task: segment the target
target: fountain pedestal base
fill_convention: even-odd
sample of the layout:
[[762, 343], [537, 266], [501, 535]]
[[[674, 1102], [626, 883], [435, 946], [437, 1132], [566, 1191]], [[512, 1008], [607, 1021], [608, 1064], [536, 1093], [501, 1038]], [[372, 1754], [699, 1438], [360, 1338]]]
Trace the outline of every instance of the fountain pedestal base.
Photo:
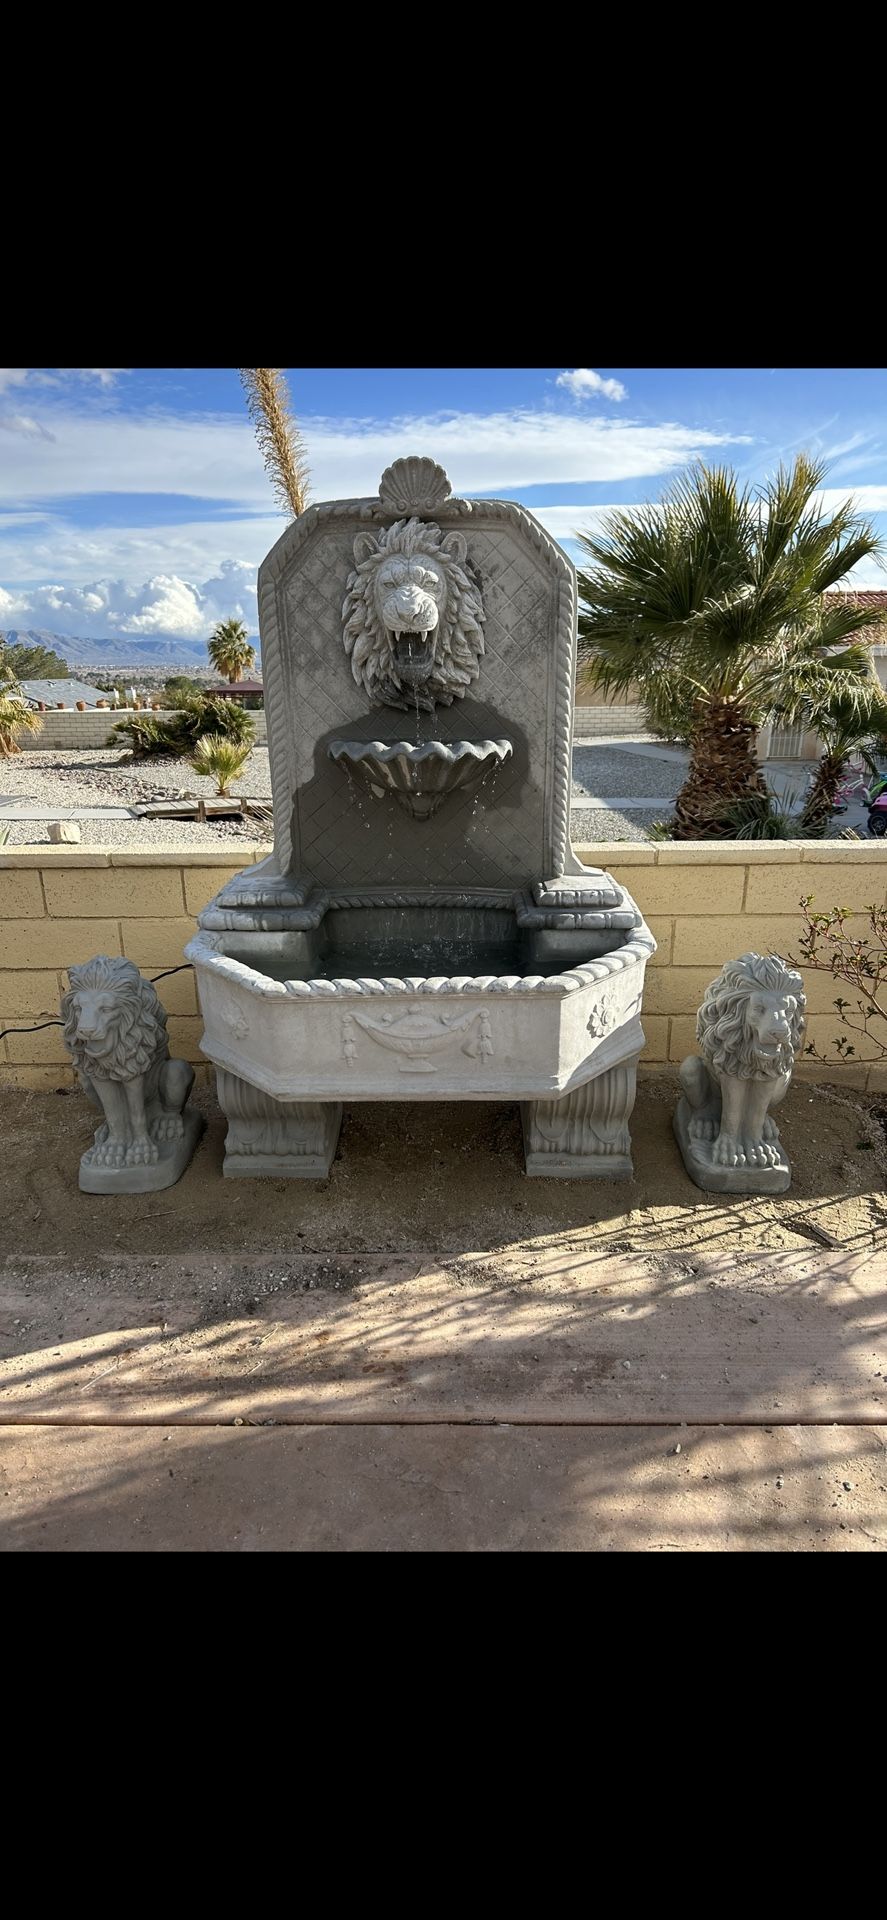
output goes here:
[[228, 1121], [223, 1173], [227, 1177], [327, 1178], [336, 1151], [342, 1118], [342, 1104], [280, 1101], [226, 1070], [218, 1067], [216, 1073], [218, 1099]]
[[634, 1174], [628, 1123], [636, 1098], [637, 1055], [590, 1080], [567, 1097], [521, 1102], [527, 1175], [561, 1178], [626, 1178]]

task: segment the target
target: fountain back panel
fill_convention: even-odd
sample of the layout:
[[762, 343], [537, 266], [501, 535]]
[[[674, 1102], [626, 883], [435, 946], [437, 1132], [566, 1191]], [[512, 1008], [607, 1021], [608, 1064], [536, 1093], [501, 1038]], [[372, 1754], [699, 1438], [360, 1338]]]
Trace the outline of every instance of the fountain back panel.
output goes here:
[[310, 509], [285, 532], [259, 572], [260, 621], [275, 821], [275, 854], [237, 877], [200, 916], [201, 931], [191, 945], [205, 1021], [204, 1049], [219, 1068], [219, 1092], [230, 1121], [226, 1172], [309, 1173], [325, 1172], [336, 1143], [335, 1102], [348, 1098], [494, 1098], [506, 1091], [523, 1099], [528, 1172], [629, 1172], [627, 1121], [633, 1094], [644, 967], [655, 945], [633, 902], [607, 874], [582, 868], [570, 846], [571, 739], [576, 637], [576, 585], [573, 564], [529, 513], [512, 502], [454, 500], [443, 470], [415, 456], [388, 468], [376, 499], [327, 503]]

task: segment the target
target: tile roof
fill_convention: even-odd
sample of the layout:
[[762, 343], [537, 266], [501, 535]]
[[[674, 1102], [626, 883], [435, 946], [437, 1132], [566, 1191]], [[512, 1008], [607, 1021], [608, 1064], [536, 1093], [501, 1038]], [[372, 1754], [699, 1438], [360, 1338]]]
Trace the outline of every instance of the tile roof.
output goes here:
[[[839, 590], [835, 589], [827, 592], [824, 599], [845, 605], [875, 612], [887, 613], [887, 589], [876, 589]], [[853, 638], [877, 644], [887, 643], [887, 623], [861, 627]]]

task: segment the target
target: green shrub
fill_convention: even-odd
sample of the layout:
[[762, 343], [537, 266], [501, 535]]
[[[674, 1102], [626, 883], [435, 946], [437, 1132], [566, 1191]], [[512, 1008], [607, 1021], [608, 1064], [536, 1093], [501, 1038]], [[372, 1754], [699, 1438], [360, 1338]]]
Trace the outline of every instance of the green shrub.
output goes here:
[[214, 778], [217, 783], [216, 792], [223, 797], [228, 794], [231, 782], [239, 777], [242, 772], [251, 750], [248, 743], [239, 743], [218, 734], [206, 734], [197, 739], [191, 759], [191, 763], [197, 773]]
[[249, 714], [235, 701], [222, 696], [202, 695], [197, 699], [188, 702], [185, 710], [189, 716], [189, 725], [193, 725], [195, 742], [201, 735], [210, 733], [241, 744], [251, 745], [255, 737], [255, 725]]
[[129, 745], [135, 758], [164, 755], [179, 755], [182, 750], [181, 743], [169, 726], [152, 713], [138, 712], [114, 726], [108, 738], [107, 745], [119, 748]]
[[135, 757], [162, 755], [185, 757], [192, 753], [198, 740], [205, 734], [211, 734], [244, 746], [248, 750], [256, 736], [252, 719], [236, 703], [223, 697], [200, 695], [186, 700], [179, 711], [162, 718], [154, 713], [138, 712], [115, 726], [107, 744], [118, 746], [129, 744]]
[[752, 793], [726, 807], [715, 818], [732, 828], [730, 837], [740, 840], [792, 840], [808, 837], [796, 810], [798, 799], [797, 793], [787, 793], [781, 806], [772, 792]]

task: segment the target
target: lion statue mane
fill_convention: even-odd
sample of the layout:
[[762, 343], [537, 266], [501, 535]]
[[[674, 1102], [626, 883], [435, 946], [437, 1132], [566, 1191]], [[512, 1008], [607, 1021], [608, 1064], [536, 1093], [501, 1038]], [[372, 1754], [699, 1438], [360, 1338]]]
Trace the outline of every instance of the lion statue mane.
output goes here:
[[779, 1132], [768, 1110], [786, 1095], [804, 1027], [806, 1002], [801, 975], [778, 956], [749, 953], [727, 963], [707, 989], [697, 1017], [697, 1038], [701, 1054], [687, 1057], [680, 1068], [680, 1079], [692, 1113], [687, 1132], [695, 1143], [710, 1142], [712, 1164], [727, 1167], [788, 1167], [778, 1146]]
[[[748, 954], [726, 964], [717, 979], [709, 985], [697, 1016], [697, 1039], [703, 1059], [713, 1074], [728, 1072], [740, 1078], [777, 1077], [791, 1072], [803, 1033], [806, 1002], [801, 975], [787, 966], [779, 956]], [[769, 1046], [762, 1047], [754, 1024], [749, 1019], [750, 1003], [764, 996], [774, 996], [785, 1012], [785, 1033], [780, 1029]]]
[[144, 978], [134, 963], [120, 956], [99, 956], [68, 969], [70, 985], [61, 1000], [63, 1037], [84, 1091], [105, 1118], [81, 1164], [115, 1169], [154, 1165], [167, 1143], [179, 1143], [185, 1131], [182, 1116], [195, 1076], [189, 1063], [169, 1057], [165, 1012], [150, 981]]
[[467, 557], [467, 543], [462, 532], [443, 533], [438, 525], [413, 518], [399, 520], [377, 534], [363, 531], [354, 539], [355, 570], [349, 575], [343, 608], [344, 640], [355, 681], [363, 687], [372, 704], [432, 711], [435, 704], [450, 705], [477, 679], [484, 650], [482, 598]]
[[[87, 963], [68, 968], [70, 988], [62, 997], [63, 1040], [79, 1073], [123, 1082], [149, 1070], [159, 1054], [168, 1055], [166, 1026], [167, 1016], [151, 982], [143, 977], [133, 962], [121, 957], [98, 956]], [[83, 1033], [81, 1019], [82, 1002], [79, 996], [87, 992], [100, 996], [107, 1014], [98, 1031]]]

